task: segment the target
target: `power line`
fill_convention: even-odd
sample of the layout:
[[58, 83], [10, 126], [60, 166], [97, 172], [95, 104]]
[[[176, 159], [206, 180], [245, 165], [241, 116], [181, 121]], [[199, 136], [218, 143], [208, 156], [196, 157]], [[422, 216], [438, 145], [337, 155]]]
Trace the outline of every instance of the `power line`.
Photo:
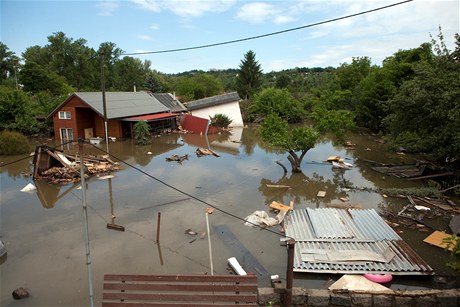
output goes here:
[[288, 29], [255, 36], [222, 42], [197, 46], [163, 50], [146, 52], [126, 53], [122, 53], [121, 55], [131, 56], [134, 55], [159, 54], [164, 53], [168, 53], [199, 49], [231, 44], [246, 41], [272, 36], [303, 29], [325, 24], [358, 16], [374, 12], [401, 5], [415, 0], [407, 0], [404, 1], [388, 5], [377, 8], [364, 11], [340, 17], [314, 23], [306, 25]]
[[[95, 148], [99, 150], [132, 168], [138, 171], [152, 179], [153, 179], [162, 184], [178, 192], [191, 198], [212, 208], [216, 210], [229, 216], [242, 221], [246, 223], [250, 224], [259, 228], [280, 236], [286, 237], [286, 235], [260, 226], [234, 214], [224, 210], [193, 195], [171, 185], [162, 180], [151, 175], [137, 167], [125, 161], [108, 152], [107, 152], [100, 148], [92, 144], [91, 145]], [[287, 238], [294, 239], [289, 237]]]

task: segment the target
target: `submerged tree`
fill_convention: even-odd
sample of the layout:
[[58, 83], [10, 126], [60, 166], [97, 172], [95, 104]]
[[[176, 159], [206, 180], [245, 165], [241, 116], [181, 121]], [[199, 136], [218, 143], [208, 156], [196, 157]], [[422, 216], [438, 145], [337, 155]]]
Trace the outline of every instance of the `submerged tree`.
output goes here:
[[287, 121], [274, 114], [270, 114], [264, 121], [261, 126], [260, 130], [263, 140], [270, 144], [270, 145], [283, 151], [289, 154], [288, 159], [292, 168], [292, 172], [301, 173], [301, 162], [308, 150], [314, 147], [320, 136], [314, 129], [306, 127], [299, 127], [291, 128]]
[[137, 145], [144, 145], [149, 144], [151, 140], [150, 133], [150, 126], [144, 121], [140, 121], [135, 124], [133, 128], [134, 130], [134, 137]]

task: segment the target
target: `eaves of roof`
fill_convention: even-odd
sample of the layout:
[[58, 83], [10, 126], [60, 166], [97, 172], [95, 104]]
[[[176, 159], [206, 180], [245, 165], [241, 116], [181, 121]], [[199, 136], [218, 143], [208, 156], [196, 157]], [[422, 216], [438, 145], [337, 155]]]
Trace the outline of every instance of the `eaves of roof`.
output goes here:
[[241, 100], [237, 92], [230, 92], [232, 93], [227, 93], [220, 95], [205, 98], [188, 102], [187, 105], [188, 110], [192, 111], [195, 110], [213, 106], [220, 105]]

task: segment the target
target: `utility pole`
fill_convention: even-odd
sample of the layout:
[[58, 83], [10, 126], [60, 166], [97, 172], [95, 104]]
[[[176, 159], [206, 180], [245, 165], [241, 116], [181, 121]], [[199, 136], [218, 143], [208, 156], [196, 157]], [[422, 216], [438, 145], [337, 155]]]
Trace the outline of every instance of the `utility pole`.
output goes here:
[[106, 152], [109, 153], [108, 136], [108, 124], [107, 113], [106, 100], [105, 85], [104, 64], [104, 59], [105, 59], [104, 55], [104, 51], [102, 50], [100, 56], [101, 54], [101, 86], [102, 96], [103, 108], [104, 124], [105, 138], [106, 148]]
[[93, 297], [92, 272], [91, 260], [90, 249], [90, 243], [88, 225], [87, 207], [86, 194], [85, 170], [84, 159], [84, 151], [83, 142], [80, 138], [78, 141], [79, 148], [80, 162], [80, 172], [82, 192], [82, 200], [83, 210], [84, 226], [86, 253], [86, 259], [88, 278], [89, 293], [90, 305], [92, 307], [94, 306]]

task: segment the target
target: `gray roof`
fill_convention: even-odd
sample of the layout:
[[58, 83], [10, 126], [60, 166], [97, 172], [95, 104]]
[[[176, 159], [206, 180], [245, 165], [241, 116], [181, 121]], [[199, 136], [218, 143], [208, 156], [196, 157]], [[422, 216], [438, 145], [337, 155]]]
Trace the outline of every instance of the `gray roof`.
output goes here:
[[[154, 97], [145, 92], [106, 92], [105, 94], [107, 113], [107, 119], [121, 118], [166, 112], [169, 112], [169, 108], [165, 106]], [[102, 92], [78, 92], [72, 94], [47, 116], [50, 118], [66, 104], [70, 100], [74, 97], [78, 97], [102, 117], [104, 116], [104, 109], [102, 101]]]
[[218, 105], [224, 104], [241, 100], [237, 92], [230, 92], [232, 93], [228, 93], [211, 97], [209, 97], [201, 99], [188, 102], [187, 103], [187, 108], [191, 111], [208, 107]]
[[[367, 209], [363, 210], [353, 209], [348, 210], [329, 208], [306, 208], [292, 211], [285, 221], [286, 236], [296, 239], [294, 262], [294, 272], [355, 274], [372, 273], [378, 274], [389, 273], [395, 275], [428, 275], [433, 274], [432, 268], [411, 249], [392, 228], [387, 225], [374, 209]], [[382, 262], [365, 260], [359, 261], [324, 261], [320, 259], [313, 261], [309, 258], [332, 251], [345, 251], [349, 252], [353, 250], [356, 255], [360, 255], [363, 251], [383, 254], [388, 250], [396, 255], [388, 262]]]
[[[106, 100], [107, 118], [110, 119], [121, 118], [139, 115], [166, 112], [170, 110], [162, 104], [154, 97], [145, 92], [105, 92]], [[77, 92], [73, 94], [81, 99], [102, 116], [104, 115], [102, 97], [102, 92]]]
[[168, 93], [149, 93], [154, 97], [161, 103], [165, 106], [169, 108], [170, 112], [174, 113], [177, 112], [182, 112], [187, 111], [186, 107], [175, 97], [172, 94]]

